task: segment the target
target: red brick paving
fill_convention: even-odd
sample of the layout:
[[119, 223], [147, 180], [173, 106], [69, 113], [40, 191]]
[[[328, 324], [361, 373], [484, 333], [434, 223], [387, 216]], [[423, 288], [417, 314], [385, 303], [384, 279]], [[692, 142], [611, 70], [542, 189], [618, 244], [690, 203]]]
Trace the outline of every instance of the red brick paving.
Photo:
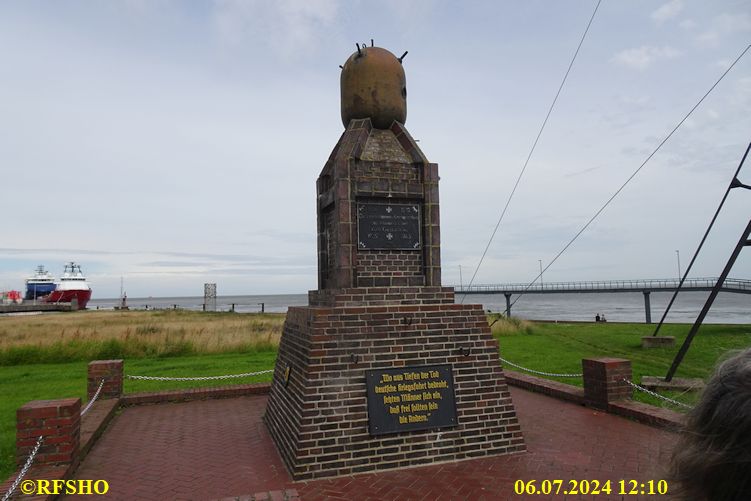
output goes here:
[[[296, 488], [302, 501], [329, 500], [413, 500], [610, 499], [649, 499], [649, 496], [622, 496], [617, 494], [620, 479], [633, 479], [642, 482], [663, 479], [676, 436], [672, 433], [517, 388], [510, 388], [528, 448], [528, 453], [307, 482], [292, 482], [261, 420], [266, 404], [266, 396], [257, 396], [126, 408], [112, 423], [77, 471], [76, 479], [106, 479], [110, 486], [109, 495], [96, 498], [144, 500], [211, 499]], [[610, 480], [614, 492], [609, 496], [518, 496], [514, 494], [514, 482], [519, 479], [528, 480], [561, 479], [567, 489], [569, 480]]]

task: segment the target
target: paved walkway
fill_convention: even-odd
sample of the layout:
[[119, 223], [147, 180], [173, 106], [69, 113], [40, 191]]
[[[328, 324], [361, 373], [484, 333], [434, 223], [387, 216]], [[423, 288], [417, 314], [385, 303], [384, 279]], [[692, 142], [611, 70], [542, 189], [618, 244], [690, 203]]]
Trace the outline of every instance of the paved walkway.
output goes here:
[[[109, 495], [96, 498], [132, 500], [197, 500], [246, 495], [270, 490], [297, 489], [302, 501], [329, 500], [420, 500], [603, 499], [668, 499], [664, 496], [618, 495], [619, 481], [632, 479], [642, 483], [665, 478], [663, 465], [667, 465], [676, 435], [621, 418], [512, 387], [511, 391], [528, 448], [528, 453], [323, 480], [296, 483], [291, 480], [261, 420], [266, 404], [266, 396], [257, 396], [126, 408], [112, 423], [76, 472], [79, 479], [106, 479], [110, 486]], [[519, 479], [528, 480], [561, 479], [566, 490], [569, 480], [611, 480], [612, 494], [595, 496], [518, 496], [514, 494], [514, 482]]]

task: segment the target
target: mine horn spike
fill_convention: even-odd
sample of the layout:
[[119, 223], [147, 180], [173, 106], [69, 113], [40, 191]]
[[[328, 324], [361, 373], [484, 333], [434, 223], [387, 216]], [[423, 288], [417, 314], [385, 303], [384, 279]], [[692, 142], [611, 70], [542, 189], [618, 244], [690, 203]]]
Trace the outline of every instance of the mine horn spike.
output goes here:
[[405, 58], [408, 53], [408, 51], [405, 51], [402, 55], [402, 56], [398, 58], [398, 59], [401, 64], [404, 58]]
[[358, 56], [361, 56], [362, 55], [359, 43], [356, 43], [357, 50], [358, 52]]

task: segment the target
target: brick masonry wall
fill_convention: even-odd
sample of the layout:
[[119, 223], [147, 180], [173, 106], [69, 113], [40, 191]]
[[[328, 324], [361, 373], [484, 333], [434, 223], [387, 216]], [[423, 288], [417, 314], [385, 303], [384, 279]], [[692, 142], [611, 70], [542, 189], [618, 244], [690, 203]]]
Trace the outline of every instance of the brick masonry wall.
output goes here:
[[[351, 121], [335, 148], [317, 180], [319, 289], [382, 286], [440, 286], [440, 232], [439, 228], [438, 167], [426, 159], [404, 127], [395, 122], [389, 130], [373, 130], [368, 119]], [[357, 205], [359, 201], [399, 203], [419, 203], [421, 208], [421, 232], [422, 248], [413, 254], [422, 260], [416, 274], [411, 267], [406, 274], [396, 275], [391, 271], [383, 270], [370, 251], [357, 250]], [[382, 155], [384, 148], [388, 149], [387, 155]]]
[[[355, 473], [523, 451], [525, 446], [507, 386], [498, 361], [498, 344], [492, 337], [481, 305], [424, 304], [326, 308], [302, 307], [289, 309], [280, 345], [265, 421], [285, 463], [297, 480]], [[453, 367], [458, 427], [369, 436], [365, 375], [367, 369], [419, 366], [449, 364]], [[285, 386], [284, 372], [290, 366], [289, 381]], [[470, 348], [468, 357], [461, 352], [462, 348]]]
[[412, 163], [412, 157], [408, 155], [391, 130], [387, 129], [382, 130], [376, 129], [371, 130], [360, 158], [366, 161], [373, 160], [381, 162], [391, 162], [403, 164], [406, 163]]
[[522, 373], [509, 370], [504, 368], [504, 373], [508, 384], [531, 391], [544, 394], [552, 397], [584, 405], [584, 392], [583, 388]]
[[329, 206], [326, 210], [319, 211], [319, 237], [318, 266], [321, 283], [319, 284], [321, 288], [326, 289], [334, 286], [333, 280], [333, 271], [336, 267], [336, 253], [334, 249], [335, 242], [331, 233], [332, 229], [335, 228], [333, 207]]
[[250, 395], [268, 394], [270, 390], [270, 383], [253, 383], [249, 384], [233, 385], [209, 388], [192, 388], [173, 390], [166, 390], [155, 392], [149, 392], [133, 393], [125, 395], [120, 399], [120, 404], [124, 406], [161, 403], [174, 402], [183, 402], [195, 400], [217, 399], [224, 398], [233, 398]]
[[364, 288], [330, 289], [309, 291], [309, 306], [364, 306], [436, 304], [453, 304], [455, 299], [454, 289], [450, 287], [362, 287]]
[[423, 277], [422, 253], [418, 251], [396, 250], [359, 250], [357, 256], [357, 265], [356, 274], [359, 282], [361, 278], [370, 277], [378, 277], [405, 278], [404, 283], [399, 284], [392, 281], [389, 285], [407, 285], [407, 277]]
[[354, 173], [357, 179], [356, 188], [359, 195], [364, 196], [369, 194], [396, 193], [417, 195], [422, 197], [423, 191], [419, 169], [411, 163], [407, 164], [378, 161], [360, 161], [355, 164]]
[[41, 400], [29, 402], [17, 409], [16, 450], [17, 461], [20, 466], [25, 462], [35, 445], [39, 436], [43, 436], [44, 440], [38, 452], [34, 462], [35, 466], [57, 464], [70, 464], [76, 460], [80, 439], [80, 419], [81, 401], [78, 397], [58, 400]]
[[[438, 225], [437, 184], [434, 192], [429, 190], [433, 183], [427, 181], [423, 175], [425, 170], [432, 171], [435, 166], [416, 166], [412, 164], [400, 164], [372, 161], [359, 161], [354, 163], [352, 170], [355, 198], [351, 214], [356, 214], [356, 201], [382, 202], [387, 200], [392, 203], [420, 201], [422, 218], [420, 223], [422, 247], [419, 251], [395, 251], [356, 249], [354, 261], [355, 285], [359, 287], [386, 286], [421, 286], [426, 284], [426, 263], [434, 259], [440, 262]], [[377, 131], [381, 134], [394, 134], [390, 131]], [[431, 194], [435, 194], [436, 200], [431, 200]]]

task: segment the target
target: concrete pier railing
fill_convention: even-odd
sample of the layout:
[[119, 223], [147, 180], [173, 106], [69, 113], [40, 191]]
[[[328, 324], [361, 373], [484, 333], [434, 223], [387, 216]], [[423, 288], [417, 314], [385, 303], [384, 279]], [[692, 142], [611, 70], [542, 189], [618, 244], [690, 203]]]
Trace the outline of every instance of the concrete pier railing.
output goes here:
[[[640, 292], [644, 294], [645, 320], [647, 324], [652, 324], [650, 296], [651, 292], [670, 292], [678, 290], [680, 279], [672, 279], [645, 279], [571, 282], [536, 282], [532, 284], [513, 283], [507, 284], [483, 284], [455, 287], [455, 294], [504, 294], [506, 301], [506, 315], [510, 316], [512, 303], [511, 299], [513, 295], [532, 294], [589, 293], [617, 293]], [[712, 291], [720, 278], [687, 278], [681, 287], [680, 291]], [[726, 292], [751, 294], [751, 280], [726, 278], [720, 290]]]

